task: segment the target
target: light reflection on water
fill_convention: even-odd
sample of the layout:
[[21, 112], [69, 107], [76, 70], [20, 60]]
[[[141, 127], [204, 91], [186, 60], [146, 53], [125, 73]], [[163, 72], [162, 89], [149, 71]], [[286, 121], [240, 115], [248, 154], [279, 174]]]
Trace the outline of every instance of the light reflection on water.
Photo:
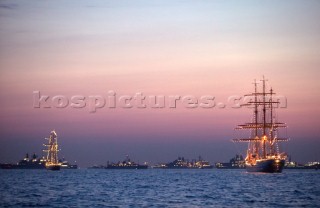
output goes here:
[[298, 207], [303, 206], [314, 207], [318, 206], [320, 193], [320, 171], [310, 170], [286, 170], [282, 173], [275, 174], [247, 173], [243, 170], [161, 170], [157, 169], [141, 170], [105, 170], [63, 170], [59, 171], [33, 170], [0, 170], [0, 207], [36, 206], [69, 207], [99, 207], [103, 206], [116, 207], [128, 206], [135, 207], [191, 207], [214, 207], [218, 206], [233, 207]]

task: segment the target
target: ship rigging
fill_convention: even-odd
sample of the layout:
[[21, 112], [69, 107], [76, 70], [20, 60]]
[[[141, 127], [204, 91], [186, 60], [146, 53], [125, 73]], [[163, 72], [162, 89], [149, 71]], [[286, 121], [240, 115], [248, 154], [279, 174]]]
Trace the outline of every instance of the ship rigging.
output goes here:
[[47, 147], [47, 149], [42, 151], [47, 152], [47, 156], [45, 165], [48, 170], [60, 170], [61, 164], [59, 163], [58, 156], [58, 150], [57, 134], [54, 130], [52, 131], [51, 132], [49, 138], [45, 138], [47, 141], [48, 139], [48, 144], [45, 144], [43, 145]]
[[278, 142], [287, 141], [290, 139], [286, 138], [278, 138], [278, 130], [281, 128], [287, 128], [286, 124], [277, 121], [275, 115], [275, 108], [279, 105], [279, 101], [274, 98], [275, 93], [272, 88], [267, 93], [266, 88], [266, 81], [263, 76], [262, 83], [262, 91], [258, 91], [258, 84], [255, 80], [254, 84], [255, 92], [244, 96], [249, 97], [249, 101], [241, 106], [247, 106], [253, 108], [253, 118], [251, 122], [236, 126], [236, 130], [250, 130], [252, 135], [248, 138], [233, 139], [234, 142], [248, 142], [247, 155], [245, 159], [246, 168], [248, 172], [282, 172], [286, 157], [286, 153], [280, 153], [279, 149]]

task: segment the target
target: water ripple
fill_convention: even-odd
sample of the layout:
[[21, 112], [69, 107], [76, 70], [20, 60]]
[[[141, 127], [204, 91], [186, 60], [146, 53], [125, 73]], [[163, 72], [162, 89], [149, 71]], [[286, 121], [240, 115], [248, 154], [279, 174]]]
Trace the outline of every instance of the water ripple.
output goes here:
[[320, 172], [312, 170], [286, 170], [281, 174], [257, 174], [247, 173], [243, 170], [217, 170], [212, 170], [62, 170], [58, 172], [42, 170], [0, 170], [0, 207], [218, 207], [317, 207], [320, 200], [319, 176]]

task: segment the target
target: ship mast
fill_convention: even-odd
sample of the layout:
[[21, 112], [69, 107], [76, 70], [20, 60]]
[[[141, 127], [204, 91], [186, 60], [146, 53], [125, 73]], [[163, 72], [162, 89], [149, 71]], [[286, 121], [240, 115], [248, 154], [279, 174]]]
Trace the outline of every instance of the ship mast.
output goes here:
[[[255, 110], [254, 108], [255, 124], [255, 138], [259, 137], [258, 136], [258, 110], [257, 95], [257, 84], [258, 84], [255, 79], [254, 82], [255, 89], [254, 98], [254, 106]], [[255, 154], [258, 155], [258, 145], [259, 145], [257, 141], [254, 142], [255, 148]]]
[[46, 165], [54, 165], [59, 163], [58, 158], [58, 151], [57, 135], [55, 131], [51, 131], [49, 138], [44, 138], [48, 140], [48, 144], [45, 144], [43, 145], [47, 147], [47, 149], [42, 151], [47, 152]]
[[265, 160], [266, 156], [266, 138], [267, 140], [266, 133], [266, 103], [265, 96], [266, 98], [265, 85], [265, 81], [266, 81], [264, 77], [264, 75], [262, 80], [261, 80], [263, 84], [263, 93], [262, 91], [263, 100], [262, 105], [263, 103], [263, 157]]
[[273, 101], [272, 99], [273, 91], [271, 87], [270, 92], [270, 101], [269, 99], [270, 107], [270, 141], [271, 145], [270, 146], [270, 154], [274, 154], [274, 148], [273, 144], [274, 136], [273, 130], [274, 132], [273, 123]]
[[[254, 137], [247, 138], [233, 139], [234, 142], [248, 142], [252, 144], [252, 145], [249, 144], [248, 154], [248, 158], [260, 159], [266, 159], [268, 155], [267, 154], [267, 145], [270, 152], [270, 156], [275, 153], [273, 149], [276, 142], [284, 141], [288, 141], [288, 138], [276, 138], [273, 132], [280, 128], [286, 128], [286, 123], [275, 122], [273, 119], [273, 104], [278, 104], [279, 101], [273, 101], [273, 94], [275, 94], [271, 88], [270, 92], [266, 92], [266, 80], [263, 76], [262, 83], [262, 89], [259, 93], [256, 80], [253, 84], [255, 88], [254, 93], [248, 94], [244, 96], [254, 96], [254, 100], [250, 100], [250, 101], [240, 106], [250, 106], [254, 107], [254, 119], [249, 123], [241, 124], [236, 127], [236, 129], [241, 130], [249, 130], [251, 129], [254, 133]], [[270, 109], [270, 122], [267, 118], [267, 108]], [[262, 114], [261, 118], [258, 117], [260, 110]], [[253, 152], [250, 147], [255, 147]], [[271, 95], [270, 96], [267, 101], [267, 95]], [[269, 111], [268, 114], [269, 117]]]

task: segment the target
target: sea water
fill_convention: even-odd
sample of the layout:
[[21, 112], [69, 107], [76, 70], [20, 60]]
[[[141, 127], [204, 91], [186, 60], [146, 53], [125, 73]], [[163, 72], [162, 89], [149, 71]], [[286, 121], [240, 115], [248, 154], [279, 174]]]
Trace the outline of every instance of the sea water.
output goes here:
[[121, 170], [87, 169], [54, 171], [42, 170], [0, 170], [0, 207], [320, 207], [320, 171], [312, 170], [285, 170], [279, 174], [248, 173], [244, 170], [223, 170], [219, 169], [203, 170], [167, 170], [159, 169], [137, 170]]

